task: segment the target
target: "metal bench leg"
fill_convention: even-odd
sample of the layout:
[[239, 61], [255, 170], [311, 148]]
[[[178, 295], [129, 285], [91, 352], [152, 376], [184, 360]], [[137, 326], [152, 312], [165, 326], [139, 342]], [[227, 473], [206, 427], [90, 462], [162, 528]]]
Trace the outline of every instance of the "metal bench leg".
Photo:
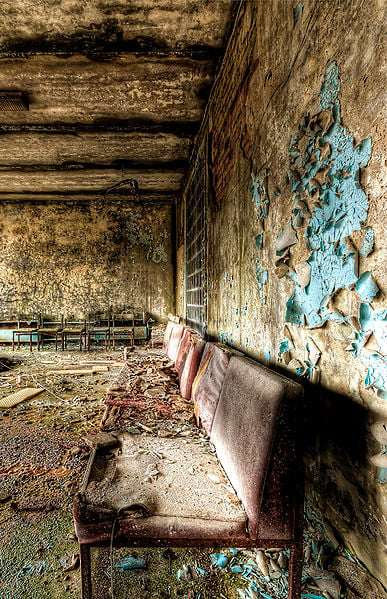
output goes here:
[[298, 543], [296, 547], [290, 550], [289, 570], [288, 593], [288, 599], [300, 599], [301, 597], [302, 568], [303, 566], [303, 550], [302, 543]]
[[90, 547], [89, 545], [80, 544], [80, 555], [81, 577], [81, 599], [92, 599], [92, 591], [91, 570]]

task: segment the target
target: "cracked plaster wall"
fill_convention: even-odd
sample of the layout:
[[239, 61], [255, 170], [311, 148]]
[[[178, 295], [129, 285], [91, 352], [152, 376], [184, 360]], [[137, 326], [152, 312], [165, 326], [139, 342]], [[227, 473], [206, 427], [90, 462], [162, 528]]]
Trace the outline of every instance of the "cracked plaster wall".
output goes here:
[[384, 450], [369, 432], [369, 423], [387, 418], [387, 402], [385, 398], [386, 274], [386, 205], [383, 196], [383, 114], [385, 82], [382, 77], [384, 30], [382, 3], [377, 0], [298, 2], [277, 0], [242, 4], [200, 136], [208, 135], [210, 177], [212, 184], [208, 209], [208, 336], [234, 346], [271, 367], [302, 378], [307, 386], [307, 497], [332, 525], [346, 544], [381, 582], [387, 583], [385, 548], [387, 497], [383, 470], [370, 464], [369, 457]]
[[46, 203], [30, 202], [16, 203], [4, 202], [0, 204], [1, 255], [0, 266], [0, 281], [1, 315], [3, 319], [24, 315], [43, 314], [83, 317], [96, 311], [119, 310], [131, 307], [148, 310], [155, 318], [164, 319], [173, 308], [171, 248], [170, 232], [171, 228], [171, 205], [154, 202], [142, 205], [126, 202], [113, 202], [90, 201], [86, 203]]

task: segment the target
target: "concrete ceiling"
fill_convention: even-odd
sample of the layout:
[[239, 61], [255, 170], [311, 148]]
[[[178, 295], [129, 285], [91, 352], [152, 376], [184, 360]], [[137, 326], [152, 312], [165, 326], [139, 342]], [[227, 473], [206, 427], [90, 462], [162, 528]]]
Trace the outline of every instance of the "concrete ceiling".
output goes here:
[[29, 111], [0, 111], [0, 200], [21, 199], [102, 197], [107, 188], [129, 177], [137, 178], [142, 198], [169, 200], [177, 195], [186, 167], [193, 138], [197, 132], [217, 64], [222, 55], [228, 28], [236, 2], [229, 0], [0, 0], [0, 91], [20, 91], [28, 98]]

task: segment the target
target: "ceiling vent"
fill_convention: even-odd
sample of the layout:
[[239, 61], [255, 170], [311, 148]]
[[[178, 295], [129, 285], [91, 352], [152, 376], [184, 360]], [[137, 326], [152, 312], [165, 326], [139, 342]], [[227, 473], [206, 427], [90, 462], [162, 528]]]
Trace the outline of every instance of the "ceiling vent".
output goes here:
[[27, 98], [22, 92], [0, 91], [0, 111], [28, 111], [29, 107]]

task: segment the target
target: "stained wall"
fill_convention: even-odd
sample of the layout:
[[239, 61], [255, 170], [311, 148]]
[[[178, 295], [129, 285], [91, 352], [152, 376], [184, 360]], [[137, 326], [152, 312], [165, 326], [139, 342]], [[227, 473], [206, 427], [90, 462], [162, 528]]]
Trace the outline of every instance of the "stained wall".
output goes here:
[[8, 318], [41, 313], [56, 315], [83, 317], [96, 311], [117, 311], [131, 307], [147, 310], [157, 319], [164, 319], [173, 309], [173, 268], [171, 260], [171, 203], [150, 202], [141, 204], [124, 201], [108, 201], [92, 200], [87, 202], [3, 202], [0, 206], [1, 251], [0, 258], [0, 289], [2, 318]]
[[369, 424], [387, 417], [387, 353], [386, 248], [386, 205], [383, 193], [383, 114], [385, 81], [382, 75], [384, 36], [383, 2], [354, 0], [304, 1], [274, 0], [242, 3], [223, 64], [214, 87], [198, 142], [207, 137], [210, 188], [208, 210], [208, 336], [236, 347], [265, 364], [302, 380], [307, 388], [306, 421], [307, 499], [334, 528], [337, 534], [378, 579], [387, 583], [385, 553], [386, 471], [370, 462], [370, 456], [383, 454], [383, 448], [370, 433]]

